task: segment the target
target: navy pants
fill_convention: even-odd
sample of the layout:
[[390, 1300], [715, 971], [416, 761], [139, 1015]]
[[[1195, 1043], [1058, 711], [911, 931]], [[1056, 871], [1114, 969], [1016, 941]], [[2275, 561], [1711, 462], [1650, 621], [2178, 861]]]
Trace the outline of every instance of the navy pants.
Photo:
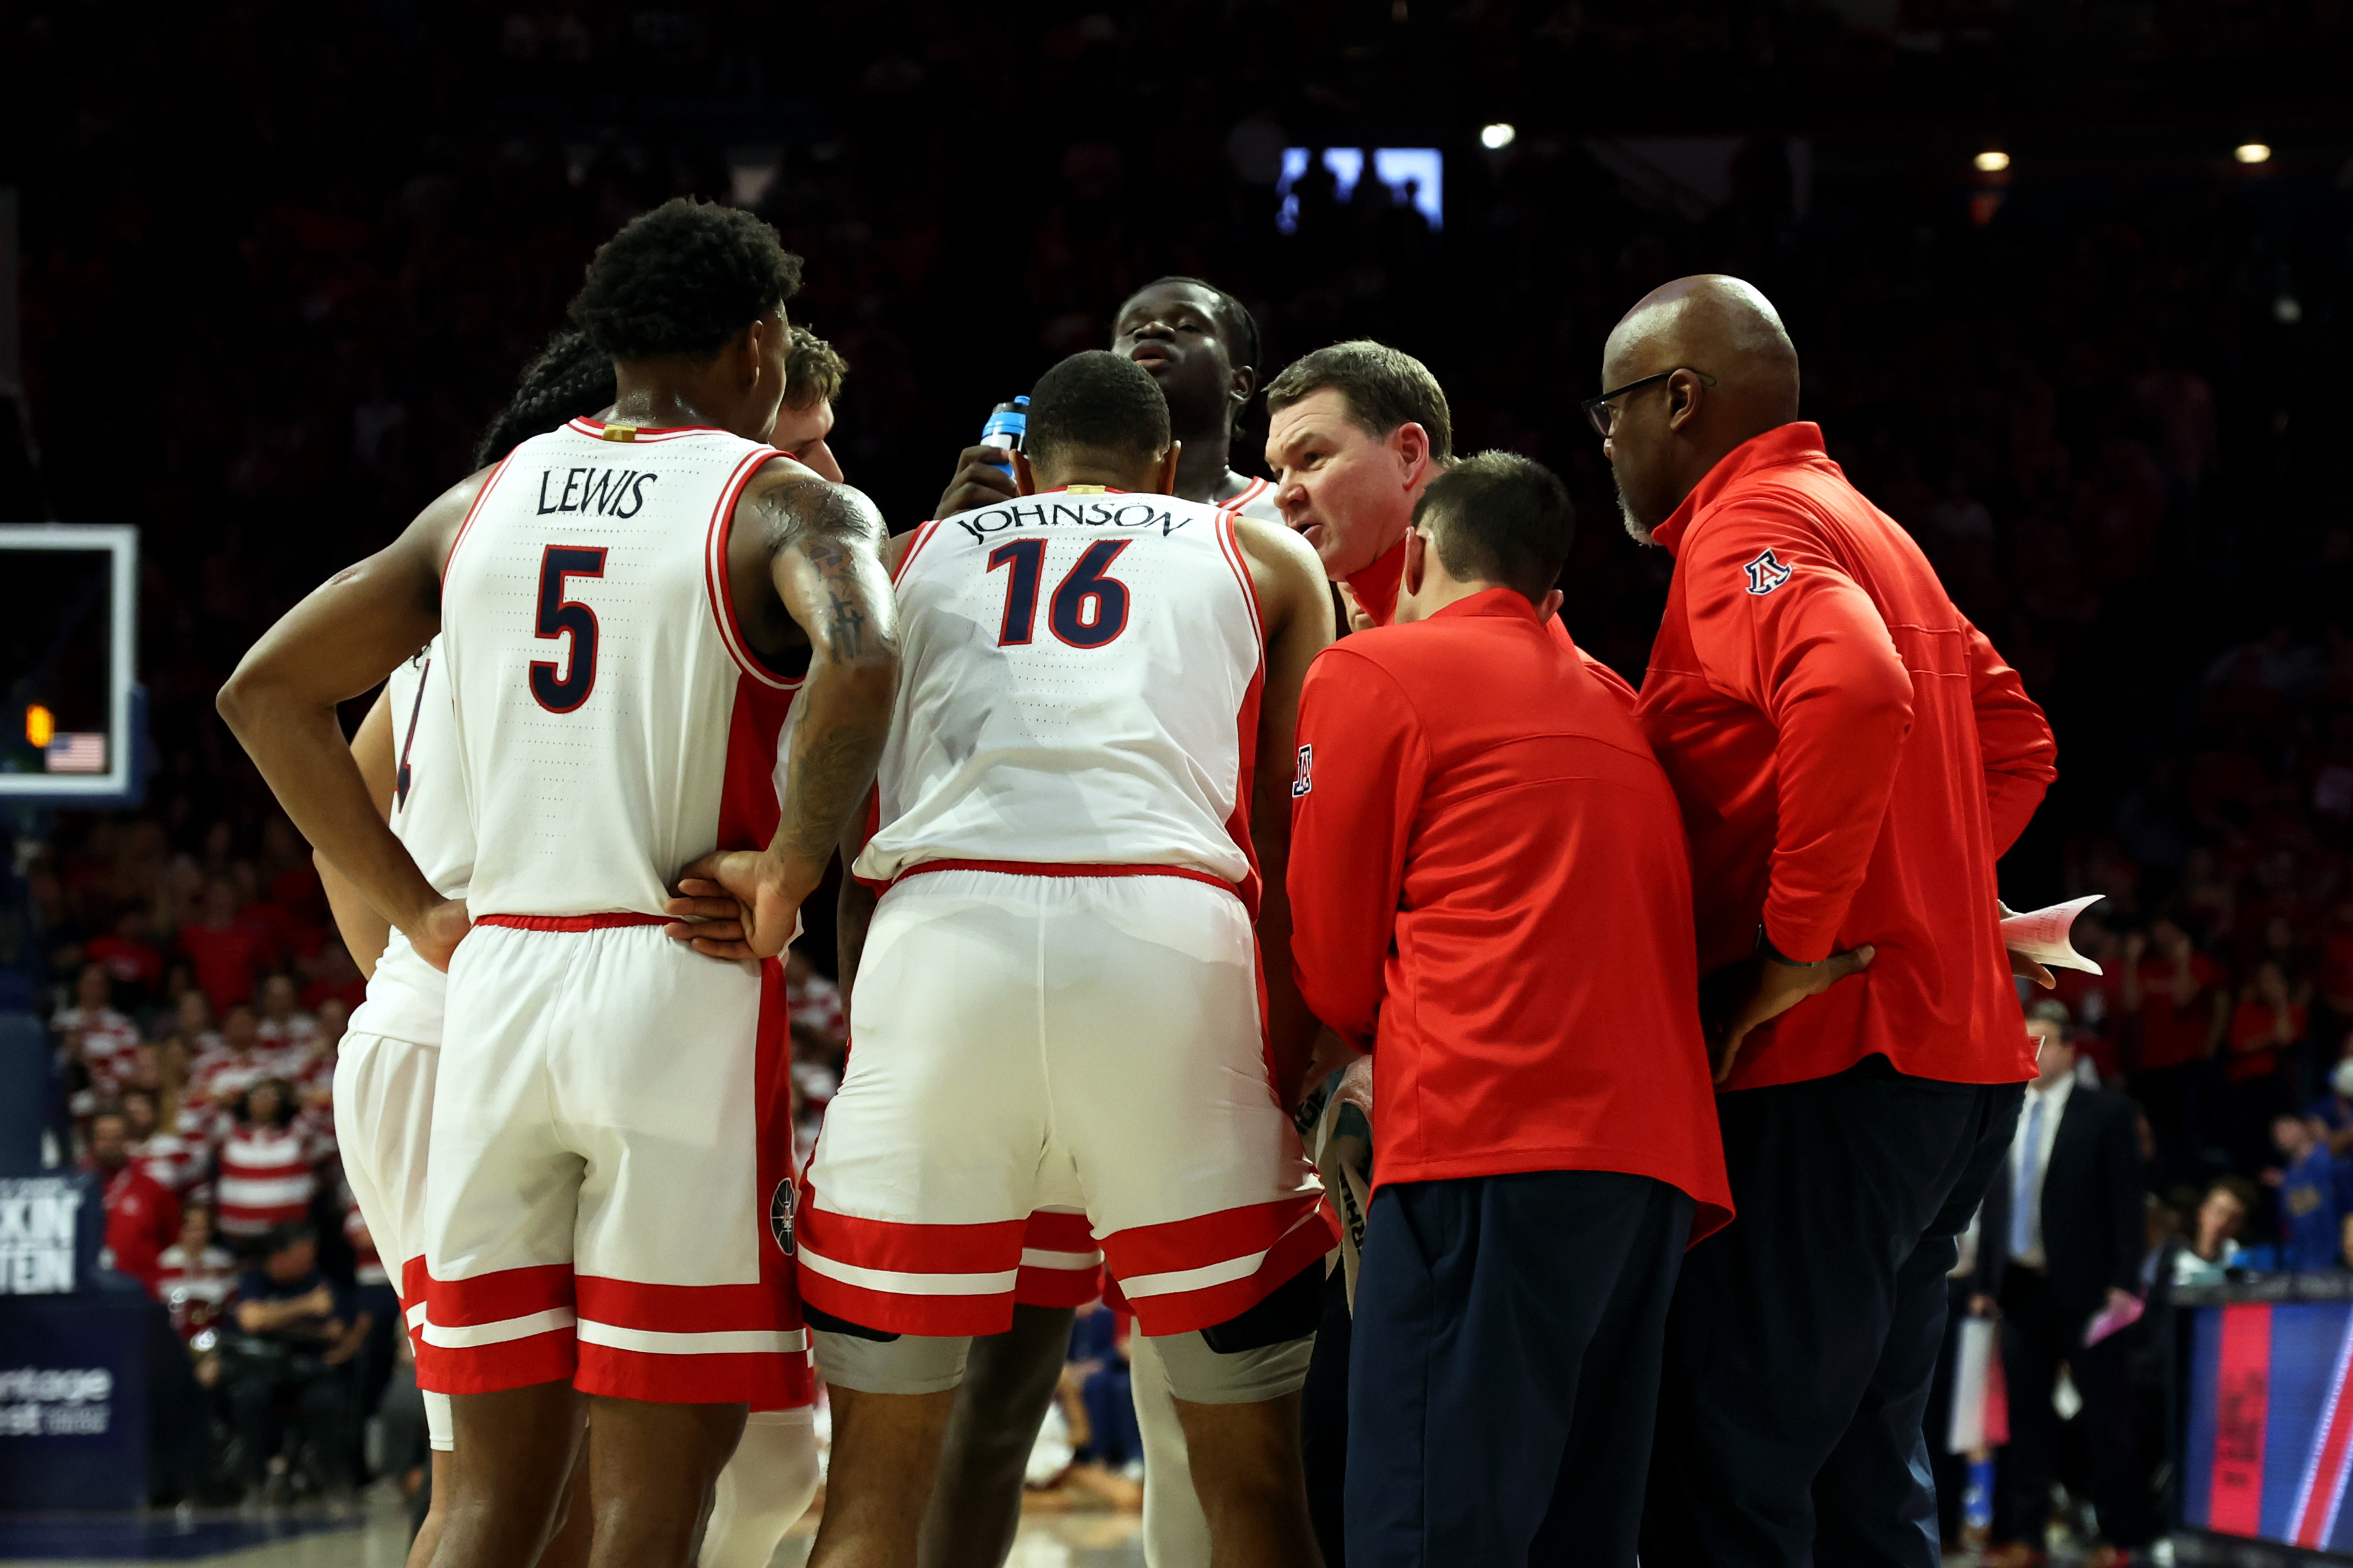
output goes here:
[[1876, 1056], [1835, 1077], [1719, 1095], [1717, 1105], [1736, 1218], [1685, 1258], [1671, 1316], [1641, 1551], [1643, 1568], [1937, 1568], [1940, 1557], [1934, 1486], [1922, 1425], [1942, 1336], [1956, 1243], [2002, 1162], [2015, 1125], [2024, 1087], [1957, 1085], [1902, 1075]]
[[1356, 1297], [1348, 1383], [1346, 1568], [1522, 1568], [1522, 1564], [1633, 1564], [1667, 1309], [1694, 1210], [1684, 1194], [1650, 1178], [1604, 1172], [1541, 1172], [1382, 1185], [1372, 1201]]

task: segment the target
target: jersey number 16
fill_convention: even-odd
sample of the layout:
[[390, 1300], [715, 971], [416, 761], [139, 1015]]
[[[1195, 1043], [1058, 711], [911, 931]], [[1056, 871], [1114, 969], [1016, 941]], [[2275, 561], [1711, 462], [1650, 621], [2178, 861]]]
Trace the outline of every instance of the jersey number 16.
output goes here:
[[[1100, 541], [1090, 545], [1052, 593], [1050, 604], [1050, 626], [1054, 636], [1064, 644], [1083, 648], [1099, 648], [1119, 637], [1127, 625], [1130, 593], [1125, 584], [1105, 574], [1131, 541]], [[1023, 646], [1032, 641], [1042, 580], [1046, 539], [1013, 540], [996, 548], [987, 559], [989, 572], [1010, 567], [998, 646]]]

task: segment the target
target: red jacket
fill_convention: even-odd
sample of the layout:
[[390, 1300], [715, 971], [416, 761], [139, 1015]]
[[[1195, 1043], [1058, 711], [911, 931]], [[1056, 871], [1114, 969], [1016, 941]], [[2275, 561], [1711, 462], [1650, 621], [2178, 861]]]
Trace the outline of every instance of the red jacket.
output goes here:
[[1873, 968], [1799, 1005], [1746, 1040], [1727, 1089], [1750, 1088], [1826, 1077], [1882, 1053], [1902, 1072], [1945, 1081], [2003, 1084], [2035, 1074], [1998, 924], [1995, 861], [2022, 832], [2055, 773], [2053, 736], [2043, 714], [1983, 636], [1955, 607], [1911, 537], [1849, 485], [1810, 423], [1791, 423], [1758, 436], [1725, 457], [1654, 535], [1677, 558], [1665, 613], [1635, 711], [1679, 797], [1691, 837], [1701, 973], [1749, 956], [1761, 926], [1779, 953], [1806, 962], [1870, 942], [1877, 949]]
[[1290, 874], [1294, 973], [1314, 1013], [1375, 1060], [1376, 1180], [1385, 1183], [1577, 1168], [1647, 1175], [1686, 1191], [1698, 1204], [1695, 1237], [1724, 1224], [1731, 1206], [1698, 1022], [1686, 854], [1672, 793], [1623, 704], [1517, 592], [1493, 588], [1451, 605], [1426, 622], [1354, 635], [1318, 656], [1303, 687]]
[[181, 1219], [179, 1201], [134, 1161], [107, 1177], [103, 1198], [106, 1219], [105, 1242], [112, 1268], [139, 1281], [153, 1296], [156, 1292], [161, 1254], [177, 1241]]
[[[1377, 627], [1392, 624], [1397, 600], [1402, 586], [1406, 544], [1402, 536], [1395, 544], [1368, 566], [1345, 581]], [[1574, 652], [1580, 662], [1623, 704], [1630, 709], [1636, 699], [1635, 690], [1615, 670], [1577, 647], [1564, 623], [1556, 616], [1549, 619], [1548, 631], [1561, 647]]]

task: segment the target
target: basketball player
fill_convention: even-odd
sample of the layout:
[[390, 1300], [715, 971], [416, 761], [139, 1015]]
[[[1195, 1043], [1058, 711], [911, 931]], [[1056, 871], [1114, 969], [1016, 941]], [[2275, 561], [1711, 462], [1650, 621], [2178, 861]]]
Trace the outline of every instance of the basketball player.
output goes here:
[[[895, 622], [871, 505], [765, 446], [781, 402], [798, 262], [749, 214], [679, 200], [633, 221], [599, 251], [572, 315], [615, 363], [617, 395], [611, 415], [536, 437], [434, 502], [396, 543], [314, 592], [252, 649], [220, 697], [224, 713], [303, 833], [450, 979], [427, 1187], [428, 1378], [451, 1394], [461, 1465], [436, 1563], [448, 1568], [530, 1561], [546, 1537], [589, 1399], [595, 1564], [686, 1564], [748, 1403], [785, 1403], [804, 1369], [781, 1244], [766, 1216], [784, 1173], [762, 1154], [763, 1080], [783, 1070], [782, 1030], [759, 1027], [782, 997], [774, 969], [702, 963], [662, 937], [667, 882], [713, 848], [734, 849], [743, 945], [763, 959], [781, 951], [880, 755], [896, 682]], [[442, 898], [370, 805], [332, 711], [439, 630], [448, 668], [458, 757], [478, 846], [467, 904]]]
[[[1297, 1058], [1303, 1009], [1261, 1010], [1250, 909], [1287, 840], [1282, 789], [1252, 785], [1258, 752], [1286, 757], [1298, 679], [1332, 633], [1327, 598], [1307, 552], [1280, 529], [1164, 496], [1181, 458], [1152, 376], [1118, 356], [1096, 352], [1064, 361], [1034, 389], [1019, 500], [934, 522], [913, 536], [898, 574], [910, 651], [898, 729], [884, 765], [876, 829], [856, 861], [860, 876], [891, 886], [872, 915], [850, 1001], [856, 1049], [805, 1184], [801, 1274], [835, 1405], [834, 1472], [815, 1563], [914, 1562], [915, 1531], [972, 1334], [999, 1331], [1010, 1318], [1031, 1214], [1082, 1207], [1145, 1334], [1160, 1338], [1220, 1557], [1235, 1562], [1313, 1562], [1299, 1489], [1295, 1405], [1329, 1237], [1296, 1136], [1271, 1092], [1267, 1060]], [[1035, 1069], [1008, 1073], [1005, 1053], [1027, 1045]]]
[[[1253, 315], [1237, 298], [1201, 279], [1172, 275], [1148, 283], [1125, 300], [1113, 319], [1111, 352], [1134, 361], [1150, 372], [1167, 401], [1172, 431], [1184, 448], [1174, 493], [1184, 500], [1209, 502], [1270, 521], [1282, 521], [1271, 481], [1230, 468], [1231, 444], [1242, 414], [1259, 388], [1260, 332]], [[959, 454], [959, 467], [934, 515], [942, 518], [1014, 498], [1016, 483], [1000, 448], [974, 446]]]
[[[1018, 1524], [1024, 1469], [1067, 1354], [1074, 1306], [1096, 1296], [1100, 1258], [1062, 1215], [1042, 1215], [1035, 1219], [1010, 1330], [975, 1339], [947, 1432], [939, 1478], [923, 1530], [921, 1568], [996, 1568], [1007, 1560]], [[1261, 336], [1253, 316], [1237, 298], [1201, 279], [1171, 276], [1148, 283], [1124, 301], [1113, 320], [1112, 352], [1142, 365], [1160, 386], [1182, 451], [1173, 493], [1280, 524], [1270, 480], [1234, 471], [1229, 463], [1233, 433], [1257, 389]], [[1148, 1336], [1130, 1340], [1131, 1381], [1145, 1448], [1145, 1544], [1152, 1568], [1205, 1568], [1208, 1545], [1206, 1523], [1189, 1481], [1184, 1440], [1165, 1371]], [[944, 517], [1014, 498], [1016, 482], [998, 448], [969, 447], [936, 515]], [[874, 891], [845, 878], [840, 930], [863, 931]]]
[[[343, 1167], [371, 1235], [393, 1267], [408, 1328], [421, 1355], [425, 1302], [421, 1228], [427, 1149], [447, 977], [417, 958], [413, 948], [322, 856], [318, 868], [343, 942], [368, 979], [368, 993], [339, 1049], [334, 1105]], [[472, 856], [471, 826], [456, 774], [446, 679], [433, 679], [438, 639], [395, 669], [353, 739], [353, 751], [373, 799], [438, 889], [462, 900]], [[719, 1481], [700, 1568], [764, 1568], [787, 1529], [806, 1511], [820, 1479], [809, 1405], [754, 1412]], [[493, 421], [475, 452], [478, 468], [502, 460], [522, 439], [610, 407], [616, 392], [612, 359], [580, 331], [565, 331], [528, 366], [509, 405]], [[792, 326], [784, 399], [769, 443], [839, 481], [825, 438], [847, 367], [836, 350], [802, 326]], [[453, 1447], [448, 1394], [424, 1394], [432, 1468], [431, 1500], [408, 1559], [418, 1568], [431, 1561], [452, 1489]], [[542, 1565], [579, 1561], [586, 1551], [587, 1510], [573, 1508]]]

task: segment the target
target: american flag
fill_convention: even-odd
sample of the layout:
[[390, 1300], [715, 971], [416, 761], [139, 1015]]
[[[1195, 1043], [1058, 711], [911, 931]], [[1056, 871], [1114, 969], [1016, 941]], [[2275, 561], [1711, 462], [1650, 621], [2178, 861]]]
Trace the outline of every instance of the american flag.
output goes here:
[[102, 732], [58, 733], [46, 749], [47, 771], [52, 773], [100, 773], [106, 771], [106, 735]]

